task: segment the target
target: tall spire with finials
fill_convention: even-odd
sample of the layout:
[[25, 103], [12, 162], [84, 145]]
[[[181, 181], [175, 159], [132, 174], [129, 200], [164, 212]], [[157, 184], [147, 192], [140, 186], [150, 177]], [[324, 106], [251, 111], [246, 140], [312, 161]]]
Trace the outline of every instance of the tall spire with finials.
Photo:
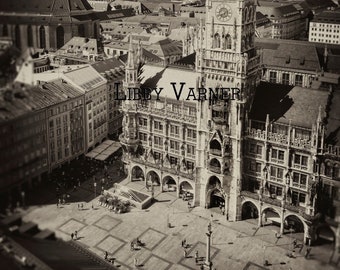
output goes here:
[[138, 67], [136, 63], [136, 59], [135, 54], [133, 47], [133, 44], [132, 37], [130, 34], [129, 39], [129, 48], [127, 61], [126, 66], [126, 70], [125, 83], [126, 83], [128, 87], [136, 87], [133, 85], [138, 84], [138, 79], [137, 75], [138, 71]]

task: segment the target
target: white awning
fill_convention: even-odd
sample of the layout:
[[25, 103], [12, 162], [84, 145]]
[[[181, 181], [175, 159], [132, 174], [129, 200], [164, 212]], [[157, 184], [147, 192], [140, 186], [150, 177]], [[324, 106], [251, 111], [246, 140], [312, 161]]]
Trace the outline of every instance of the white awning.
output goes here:
[[109, 156], [113, 154], [121, 148], [121, 146], [119, 142], [116, 142], [111, 140], [107, 140], [105, 141], [94, 149], [88, 153], [87, 152], [86, 157], [93, 158], [102, 161], [106, 160]]

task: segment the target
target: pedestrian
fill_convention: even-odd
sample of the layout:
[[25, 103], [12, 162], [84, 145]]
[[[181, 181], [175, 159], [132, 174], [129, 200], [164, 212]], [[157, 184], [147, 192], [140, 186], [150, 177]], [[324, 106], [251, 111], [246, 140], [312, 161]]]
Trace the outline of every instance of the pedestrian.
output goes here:
[[185, 238], [183, 241], [183, 246], [185, 249], [187, 245], [186, 240]]
[[227, 212], [226, 216], [226, 220], [229, 221], [229, 213]]
[[211, 214], [211, 218], [210, 216], [211, 219], [211, 222], [213, 222], [213, 214]]
[[80, 209], [80, 204], [77, 204], [78, 210]]
[[134, 244], [131, 240], [130, 247], [131, 251], [134, 251]]
[[311, 247], [308, 247], [306, 250], [305, 254], [305, 258], [308, 259], [308, 257], [311, 251]]
[[108, 253], [109, 252], [105, 251], [105, 255], [104, 259], [107, 260], [108, 258]]
[[181, 247], [184, 247], [184, 240], [182, 240], [181, 243]]
[[71, 238], [73, 241], [74, 237], [74, 234], [72, 232], [71, 234]]
[[135, 267], [138, 267], [138, 259], [136, 258], [134, 258], [134, 263]]
[[187, 251], [188, 250], [184, 249], [184, 258], [187, 258]]
[[297, 239], [294, 239], [293, 244], [294, 248], [296, 248], [297, 244]]
[[57, 204], [57, 208], [59, 208], [59, 205], [57, 201], [56, 206]]
[[84, 207], [82, 202], [81, 204], [81, 208], [83, 211], [83, 207]]
[[304, 245], [303, 242], [300, 247], [299, 253], [301, 253], [303, 249]]
[[74, 234], [75, 240], [79, 239], [78, 238], [78, 232], [76, 230]]
[[199, 258], [198, 254], [198, 250], [196, 250], [195, 255], [195, 259], [196, 265], [198, 262], [198, 256]]
[[202, 264], [201, 263], [200, 270], [204, 270], [204, 265]]

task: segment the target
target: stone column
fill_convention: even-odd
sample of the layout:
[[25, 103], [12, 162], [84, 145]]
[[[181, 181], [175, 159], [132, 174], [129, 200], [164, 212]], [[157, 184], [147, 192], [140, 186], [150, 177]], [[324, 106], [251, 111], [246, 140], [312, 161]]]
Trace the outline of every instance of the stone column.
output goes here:
[[206, 256], [206, 259], [205, 263], [206, 269], [212, 269], [212, 264], [210, 256], [211, 239], [212, 231], [211, 227], [211, 223], [209, 222], [208, 226], [208, 230], [206, 234], [207, 238]]

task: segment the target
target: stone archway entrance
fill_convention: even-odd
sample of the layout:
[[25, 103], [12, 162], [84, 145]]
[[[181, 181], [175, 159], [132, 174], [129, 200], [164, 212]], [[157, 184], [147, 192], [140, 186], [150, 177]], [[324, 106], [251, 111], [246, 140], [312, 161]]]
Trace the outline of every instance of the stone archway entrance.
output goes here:
[[305, 229], [304, 224], [300, 218], [298, 216], [294, 215], [288, 215], [284, 220], [284, 229], [283, 233], [285, 234], [289, 234], [293, 237], [301, 241], [305, 242], [309, 241], [306, 239], [305, 238]]
[[194, 199], [194, 190], [191, 184], [187, 181], [184, 181], [180, 183], [179, 190], [179, 196], [182, 197], [183, 200], [188, 201], [193, 201]]
[[220, 191], [221, 190], [216, 189], [215, 190], [211, 192], [210, 201], [210, 208], [220, 207], [224, 207], [225, 203], [225, 201], [224, 197]]
[[159, 175], [155, 172], [153, 171], [151, 171], [147, 173], [146, 182], [147, 187], [150, 186], [160, 186], [160, 179]]
[[258, 209], [257, 208], [255, 204], [249, 201], [246, 201], [242, 206], [242, 220], [251, 219], [257, 219], [259, 215]]
[[225, 207], [225, 200], [223, 195], [221, 192], [221, 182], [218, 177], [214, 176], [211, 176], [209, 180], [207, 185], [206, 202], [206, 208], [214, 208], [222, 206], [220, 207]]
[[163, 190], [161, 191], [172, 192], [176, 192], [177, 190], [177, 184], [174, 178], [170, 176], [166, 176], [163, 180]]
[[144, 181], [145, 178], [143, 170], [138, 166], [134, 166], [132, 169], [131, 174], [131, 181]]
[[271, 208], [267, 208], [263, 210], [262, 215], [263, 216], [262, 221], [263, 226], [267, 226], [274, 225], [280, 227], [281, 227], [281, 220], [280, 215], [275, 209]]

